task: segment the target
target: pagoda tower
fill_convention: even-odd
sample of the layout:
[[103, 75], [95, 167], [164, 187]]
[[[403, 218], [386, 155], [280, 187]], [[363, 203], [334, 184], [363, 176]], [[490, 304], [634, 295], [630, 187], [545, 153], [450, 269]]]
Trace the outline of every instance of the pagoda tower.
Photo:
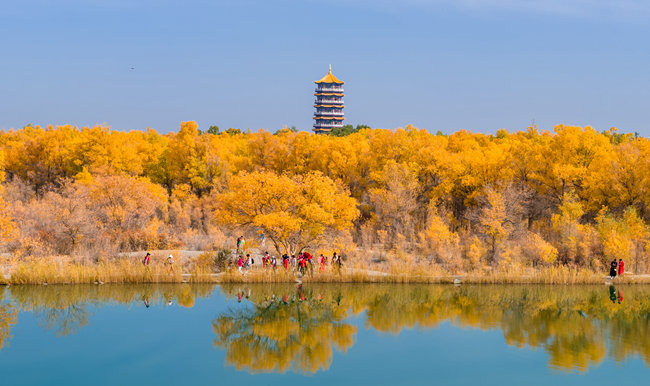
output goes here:
[[329, 132], [334, 128], [343, 126], [344, 115], [343, 111], [344, 105], [343, 97], [344, 91], [342, 86], [345, 82], [338, 80], [332, 73], [330, 64], [328, 74], [320, 80], [315, 81], [316, 85], [315, 94], [316, 98], [315, 105], [316, 110], [313, 119], [315, 120], [313, 130], [316, 134]]

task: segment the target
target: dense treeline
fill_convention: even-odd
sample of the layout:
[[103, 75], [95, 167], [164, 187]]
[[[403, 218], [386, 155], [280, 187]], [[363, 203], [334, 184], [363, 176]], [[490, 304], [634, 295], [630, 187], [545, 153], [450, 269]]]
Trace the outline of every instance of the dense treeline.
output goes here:
[[650, 258], [647, 250], [650, 213], [650, 140], [613, 129], [600, 133], [589, 127], [557, 126], [553, 132], [542, 132], [533, 127], [513, 134], [502, 130], [495, 135], [473, 134], [463, 130], [447, 136], [410, 127], [396, 131], [360, 128], [342, 136], [322, 136], [285, 129], [275, 133], [201, 132], [194, 122], [184, 122], [178, 132], [162, 135], [153, 130], [122, 132], [103, 127], [83, 128], [64, 126], [43, 128], [32, 126], [0, 133], [0, 158], [4, 202], [0, 201], [0, 233], [5, 249], [17, 256], [52, 254], [91, 256], [98, 250], [108, 253], [149, 248], [182, 248], [210, 249], [223, 246], [233, 236], [246, 233], [252, 247], [261, 231], [280, 252], [310, 248], [327, 252], [335, 247], [358, 259], [419, 264], [434, 263], [454, 272], [504, 266], [528, 266], [566, 264], [601, 270], [612, 257], [625, 259], [631, 272], [646, 272]]

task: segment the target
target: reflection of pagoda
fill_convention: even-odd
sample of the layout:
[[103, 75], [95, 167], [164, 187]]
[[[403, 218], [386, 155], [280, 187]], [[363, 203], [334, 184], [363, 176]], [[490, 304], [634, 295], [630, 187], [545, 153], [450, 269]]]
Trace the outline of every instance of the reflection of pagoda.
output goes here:
[[344, 115], [343, 112], [344, 104], [343, 97], [344, 95], [342, 85], [345, 83], [336, 78], [332, 73], [330, 64], [328, 75], [315, 82], [317, 85], [315, 92], [316, 99], [315, 104], [316, 111], [314, 115], [315, 122], [313, 128], [314, 133], [325, 133], [330, 131], [334, 128], [343, 126]]

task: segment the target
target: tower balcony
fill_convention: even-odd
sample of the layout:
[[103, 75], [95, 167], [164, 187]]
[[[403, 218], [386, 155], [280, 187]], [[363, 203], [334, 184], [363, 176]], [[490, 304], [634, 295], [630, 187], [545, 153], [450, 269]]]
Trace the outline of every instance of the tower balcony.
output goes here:
[[315, 90], [315, 92], [320, 93], [326, 92], [331, 93], [343, 93], [344, 91], [344, 89], [342, 88], [328, 87], [317, 87]]
[[334, 121], [336, 122], [328, 123], [316, 123], [312, 126], [315, 128], [329, 128], [342, 127], [343, 125], [343, 121]]
[[316, 111], [315, 116], [344, 116], [344, 114], [342, 111], [332, 112], [320, 111]]
[[344, 104], [344, 101], [343, 100], [327, 99], [317, 98], [315, 102], [315, 104], [328, 104], [332, 105], [337, 104], [335, 105], [340, 105]]

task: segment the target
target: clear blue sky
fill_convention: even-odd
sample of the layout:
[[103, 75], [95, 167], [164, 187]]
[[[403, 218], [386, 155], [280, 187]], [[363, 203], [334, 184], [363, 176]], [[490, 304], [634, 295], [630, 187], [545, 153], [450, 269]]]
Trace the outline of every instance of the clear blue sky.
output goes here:
[[212, 126], [276, 130], [286, 124], [309, 130], [312, 124], [314, 81], [325, 75], [331, 63], [335, 75], [346, 82], [346, 122], [385, 128], [401, 127], [409, 123], [433, 131], [451, 132], [460, 129], [482, 132], [523, 129], [533, 121], [546, 130], [560, 123], [593, 126], [600, 130], [615, 126], [622, 130], [650, 136], [650, 2], [638, 0], [289, 0], [182, 1], [108, 0], [6, 0], [0, 8], [0, 129], [18, 128], [30, 123], [91, 125], [105, 123], [118, 130], [153, 128], [161, 132], [176, 131], [181, 121], [196, 120], [202, 129]]

